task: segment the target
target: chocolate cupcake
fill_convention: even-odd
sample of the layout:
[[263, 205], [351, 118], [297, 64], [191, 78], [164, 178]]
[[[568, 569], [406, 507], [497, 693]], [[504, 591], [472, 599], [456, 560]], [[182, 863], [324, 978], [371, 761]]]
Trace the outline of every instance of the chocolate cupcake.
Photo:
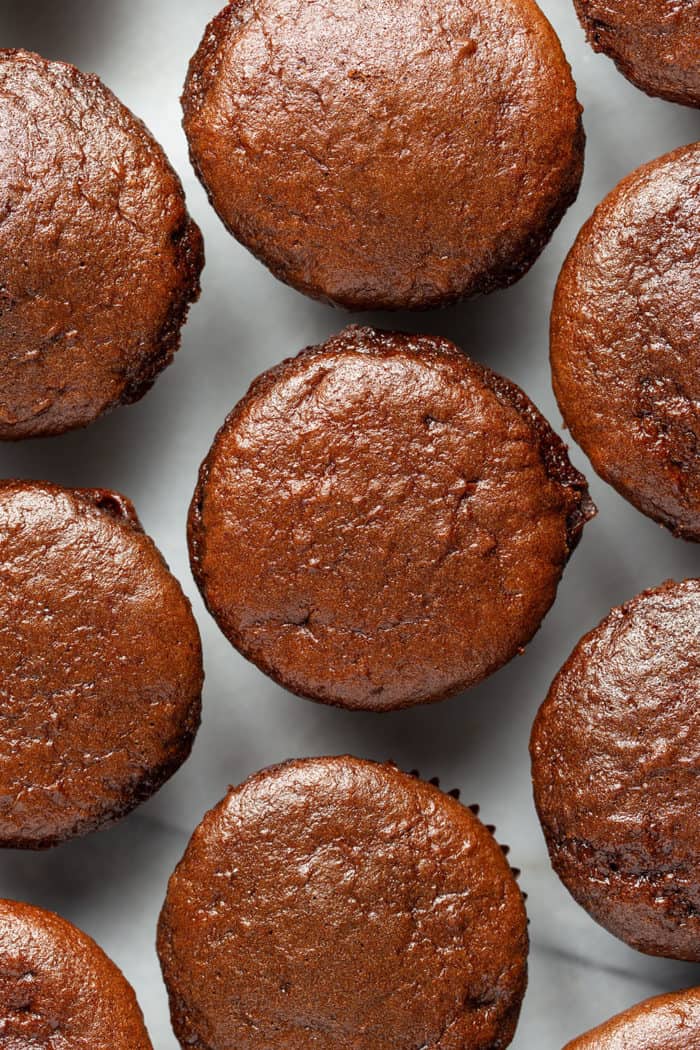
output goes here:
[[39, 908], [7, 900], [0, 900], [0, 1046], [12, 1050], [23, 1048], [89, 1048], [93, 1050], [153, 1050], [133, 991], [121, 972], [91, 938], [57, 915]]
[[187, 213], [182, 187], [163, 152], [146, 129], [96, 77], [24, 51], [0, 50], [0, 440], [50, 435], [86, 425], [110, 407], [139, 400], [174, 355], [190, 303], [198, 297], [203, 255], [201, 235]]
[[183, 1047], [216, 1050], [245, 1045], [250, 1050], [318, 1046], [330, 1050], [393, 1050], [397, 1047], [468, 1047], [472, 1050], [506, 1048], [513, 1036], [526, 983], [527, 931], [523, 898], [498, 843], [471, 811], [437, 788], [395, 768], [348, 757], [298, 760], [261, 772], [234, 790], [203, 819], [171, 879], [159, 926], [158, 949], [169, 994], [174, 1031]]
[[666, 0], [574, 0], [575, 6], [590, 43], [594, 49], [611, 57], [626, 78], [647, 94], [690, 106], [700, 107], [700, 6], [693, 0], [670, 3]]
[[279, 278], [308, 295], [354, 309], [431, 308], [513, 283], [533, 265], [578, 190], [583, 168], [584, 137], [572, 74], [554, 31], [533, 0], [441, 0], [427, 7], [423, 0], [405, 0], [399, 5], [373, 0], [307, 2], [303, 0], [235, 0], [212, 21], [190, 66], [183, 99], [184, 123], [195, 167], [226, 227]]
[[649, 999], [618, 1015], [606, 1023], [567, 1044], [564, 1050], [693, 1050], [700, 1046], [700, 989], [696, 988]]
[[554, 869], [577, 901], [604, 927], [636, 949], [654, 955], [700, 962], [700, 833], [697, 816], [700, 800], [700, 580], [668, 582], [613, 610], [603, 622], [581, 640], [555, 680], [534, 724], [531, 743], [535, 800]]
[[0, 676], [2, 683], [0, 710], [0, 846], [39, 849], [100, 827], [119, 818], [156, 791], [188, 756], [199, 723], [202, 665], [199, 635], [189, 604], [152, 541], [142, 532], [130, 502], [115, 493], [98, 490], [67, 490], [43, 483], [0, 482]]
[[639, 168], [618, 185], [584, 226], [566, 262], [557, 287], [552, 316], [551, 353], [554, 389], [567, 425], [592, 462], [597, 472], [640, 510], [684, 538], [697, 541], [700, 537], [700, 289], [698, 274], [700, 254], [700, 144], [687, 146]]
[[294, 693], [352, 709], [385, 710], [435, 700], [471, 686], [509, 660], [529, 641], [553, 601], [561, 573], [587, 519], [594, 513], [584, 478], [570, 465], [564, 446], [519, 387], [471, 361], [447, 340], [350, 327], [322, 346], [310, 348], [261, 376], [227, 419], [203, 465], [189, 518], [192, 569], [210, 610], [231, 642], [260, 668]]

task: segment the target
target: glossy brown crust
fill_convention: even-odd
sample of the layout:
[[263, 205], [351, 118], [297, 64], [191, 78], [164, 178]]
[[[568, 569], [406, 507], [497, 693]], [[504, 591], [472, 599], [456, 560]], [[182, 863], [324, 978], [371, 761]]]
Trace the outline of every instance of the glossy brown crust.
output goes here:
[[189, 604], [152, 541], [141, 530], [132, 505], [119, 494], [98, 490], [69, 490], [42, 483], [1, 482], [0, 495], [0, 846], [38, 849], [112, 823], [155, 792], [188, 756], [199, 722], [203, 673], [199, 635]]
[[31, 1047], [37, 1050], [57, 1050], [64, 1047], [74, 1050], [153, 1050], [133, 991], [121, 972], [92, 939], [54, 913], [9, 900], [0, 900], [0, 1047], [12, 1050]]
[[421, 1047], [425, 1050], [496, 1050], [510, 1045], [526, 986], [527, 930], [523, 898], [497, 842], [475, 816], [452, 797], [394, 767], [343, 757], [295, 761], [262, 772], [229, 793], [203, 820], [171, 879], [159, 926], [158, 949], [169, 994], [174, 1028], [182, 1046], [203, 1050], [393, 1050], [397, 1047]]
[[700, 143], [682, 148], [636, 170], [602, 202], [582, 230], [562, 270], [555, 297], [551, 325], [551, 358], [554, 389], [565, 421], [599, 474], [640, 510], [685, 539], [700, 540], [700, 286], [697, 279], [700, 254]]
[[636, 949], [655, 955], [700, 962], [700, 833], [697, 820], [700, 789], [700, 580], [668, 582], [613, 610], [601, 624], [582, 639], [555, 680], [534, 724], [531, 742], [534, 794], [553, 866], [575, 899], [604, 927]]
[[231, 643], [269, 675], [299, 695], [350, 708], [386, 710], [441, 698], [470, 686], [511, 658], [532, 637], [554, 598], [560, 575], [587, 519], [594, 513], [584, 478], [569, 464], [565, 448], [520, 389], [476, 364], [445, 340], [351, 327], [322, 346], [310, 348], [261, 376], [227, 419], [203, 465], [190, 513], [189, 534], [193, 571], [210, 610]]
[[431, 307], [513, 283], [533, 264], [578, 191], [583, 167], [584, 137], [572, 74], [554, 31], [533, 0], [407, 0], [399, 5], [379, 0], [344, 0], [343, 4], [297, 0], [234, 0], [212, 21], [191, 63], [183, 98], [184, 122], [194, 165], [218, 213], [230, 231], [280, 278], [304, 293], [354, 309]]
[[190, 303], [198, 298], [203, 255], [201, 234], [187, 214], [182, 186], [160, 147], [145, 128], [96, 77], [24, 51], [0, 50], [0, 440], [55, 434], [88, 424], [108, 408], [140, 399], [174, 355]]
[[696, 0], [634, 0], [574, 0], [577, 12], [593, 48], [610, 56], [625, 77], [647, 94], [686, 105], [700, 107], [700, 6]]
[[694, 989], [651, 998], [620, 1014], [586, 1034], [568, 1043], [564, 1050], [698, 1050], [700, 1046], [700, 989]]

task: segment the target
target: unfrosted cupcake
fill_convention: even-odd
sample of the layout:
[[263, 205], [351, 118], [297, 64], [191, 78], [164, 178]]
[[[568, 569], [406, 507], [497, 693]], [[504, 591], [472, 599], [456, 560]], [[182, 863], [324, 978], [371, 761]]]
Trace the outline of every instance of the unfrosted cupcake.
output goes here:
[[594, 508], [584, 479], [570, 464], [563, 444], [519, 387], [474, 362], [446, 340], [350, 327], [323, 345], [309, 349], [259, 377], [223, 425], [203, 465], [190, 514], [190, 550], [194, 574], [212, 614], [233, 644], [267, 674], [295, 693], [346, 708], [382, 711], [437, 700], [477, 683], [524, 648], [554, 600], [560, 576]]
[[381, 765], [349, 757], [297, 760], [265, 770], [235, 789], [203, 819], [171, 879], [159, 926], [158, 949], [169, 994], [174, 1030], [183, 1048], [218, 1050], [244, 1045], [251, 1050], [294, 1050], [317, 1045], [327, 1050], [395, 1050], [398, 1046], [440, 1050], [447, 1046], [494, 1050], [510, 1045], [526, 985], [527, 927], [522, 896], [500, 846], [472, 812], [450, 796], [389, 764]]
[[700, 962], [700, 832], [697, 819], [700, 795], [700, 580], [668, 582], [615, 609], [581, 640], [556, 678], [535, 722], [531, 740], [532, 766], [535, 800], [554, 868], [576, 900], [603, 926], [634, 948], [655, 955]]
[[564, 1050], [696, 1050], [700, 1045], [700, 989], [696, 988], [649, 999], [614, 1017], [607, 1022], [567, 1044]]
[[589, 457], [597, 472], [640, 510], [685, 539], [700, 540], [700, 285], [697, 278], [700, 255], [700, 143], [686, 146], [641, 167], [624, 179], [602, 202], [581, 231], [561, 273], [554, 301], [551, 326], [551, 358], [554, 390], [570, 432]]
[[610, 56], [625, 77], [646, 93], [689, 106], [700, 106], [700, 8], [694, 0], [675, 3], [664, 0], [573, 0], [592, 47]]
[[533, 0], [437, 0], [427, 7], [423, 0], [389, 4], [382, 0], [315, 0], [256, 0], [228, 4], [209, 26], [191, 65], [183, 97], [186, 130], [194, 165], [227, 228], [280, 278], [304, 293], [355, 309], [432, 307], [513, 283], [533, 264], [578, 191], [583, 167], [584, 137], [572, 74], [554, 30]]
[[153, 1050], [134, 991], [121, 972], [93, 940], [58, 915], [30, 905], [7, 900], [0, 900], [0, 1046], [9, 1050], [24, 1048], [83, 1048], [91, 1050]]
[[0, 681], [0, 847], [43, 848], [109, 824], [152, 795], [188, 756], [199, 724], [203, 672], [199, 633], [188, 601], [151, 539], [144, 534], [131, 503], [119, 494], [103, 490], [64, 489], [46, 482], [0, 481]]
[[90, 423], [109, 408], [139, 400], [173, 357], [190, 304], [198, 297], [203, 255], [201, 234], [187, 212], [182, 186], [161, 148], [144, 126], [96, 76], [83, 73], [67, 63], [51, 62], [26, 51], [0, 50], [0, 440], [53, 435]]

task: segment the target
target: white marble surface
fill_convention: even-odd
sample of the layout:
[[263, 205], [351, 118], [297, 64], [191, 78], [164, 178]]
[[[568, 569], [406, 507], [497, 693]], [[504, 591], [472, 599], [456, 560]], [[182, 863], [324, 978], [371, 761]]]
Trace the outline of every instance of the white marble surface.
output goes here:
[[[461, 788], [466, 802], [480, 801], [484, 820], [496, 824], [529, 895], [532, 943], [530, 985], [514, 1050], [559, 1050], [566, 1039], [647, 995], [700, 982], [700, 968], [642, 957], [607, 935], [571, 901], [551, 871], [531, 800], [527, 746], [530, 724], [552, 678], [580, 635], [617, 603], [664, 579], [699, 574], [700, 550], [675, 539], [634, 511], [593, 475], [577, 448], [572, 458], [588, 475], [601, 515], [589, 526], [563, 580], [557, 602], [527, 653], [470, 693], [436, 706], [385, 716], [346, 714], [294, 698], [263, 677], [228, 645], [204, 610], [188, 570], [184, 522], [198, 467], [220, 422], [256, 374], [307, 344], [324, 339], [352, 317], [304, 298], [276, 281], [226, 234], [208, 205], [188, 163], [178, 101], [187, 63], [219, 0], [0, 0], [0, 46], [23, 46], [97, 72], [154, 131], [183, 178], [194, 215], [205, 233], [208, 259], [201, 301], [194, 309], [175, 363], [141, 404], [116, 412], [80, 434], [0, 448], [0, 475], [48, 479], [61, 483], [113, 487], [127, 492], [194, 602], [203, 636], [207, 676], [203, 725], [190, 761], [156, 798], [111, 830], [39, 855], [5, 852], [0, 858], [0, 893], [56, 909], [92, 934], [120, 964], [137, 990], [157, 1050], [175, 1050], [153, 944], [156, 919], [168, 877], [194, 825], [227, 788], [257, 768], [290, 756], [346, 752], [399, 762]], [[561, 423], [551, 390], [547, 359], [548, 312], [556, 276], [574, 236], [599, 199], [635, 165], [700, 136], [700, 113], [646, 98], [625, 82], [609, 61], [587, 49], [570, 0], [543, 0], [542, 5], [561, 36], [577, 79], [589, 138], [583, 192], [531, 274], [511, 290], [445, 310], [417, 315], [371, 315], [374, 323], [451, 336], [473, 355], [522, 384], [556, 427]]]

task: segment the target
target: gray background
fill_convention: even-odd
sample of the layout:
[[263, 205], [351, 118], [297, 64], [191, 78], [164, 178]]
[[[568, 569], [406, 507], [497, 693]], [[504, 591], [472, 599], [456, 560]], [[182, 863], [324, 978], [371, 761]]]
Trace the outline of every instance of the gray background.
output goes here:
[[[645, 519], [596, 478], [578, 448], [571, 455], [588, 476], [601, 515], [589, 525], [564, 577], [557, 602], [527, 652], [477, 689], [439, 705], [385, 716], [357, 715], [324, 708], [295, 698], [266, 679], [232, 649], [206, 614], [192, 581], [186, 552], [185, 517], [197, 470], [221, 421], [258, 373], [308, 344], [322, 340], [354, 317], [308, 300], [277, 282], [224, 232], [191, 171], [180, 123], [179, 96], [188, 61], [220, 0], [0, 0], [0, 46], [25, 47], [97, 72], [125, 103], [147, 122], [183, 178], [192, 212], [203, 229], [208, 249], [202, 300], [194, 307], [177, 360], [142, 403], [106, 417], [82, 433], [0, 448], [0, 476], [49, 479], [60, 484], [113, 487], [127, 493], [192, 599], [203, 635], [207, 677], [203, 725], [190, 760], [157, 797], [115, 828], [40, 855], [5, 852], [0, 858], [0, 893], [55, 909], [93, 935], [124, 970], [138, 992], [156, 1050], [176, 1050], [153, 945], [155, 925], [167, 880], [194, 826], [230, 785], [263, 766], [291, 756], [349, 752], [419, 768], [426, 776], [439, 775], [446, 789], [459, 785], [467, 802], [480, 801], [484, 819], [497, 825], [499, 839], [510, 844], [529, 900], [532, 942], [530, 985], [514, 1047], [518, 1050], [558, 1050], [567, 1039], [647, 995], [700, 982], [700, 968], [639, 956], [597, 927], [570, 899], [551, 871], [531, 800], [527, 746], [530, 725], [552, 678], [580, 636], [616, 604], [649, 585], [697, 574], [699, 552]], [[577, 231], [601, 197], [637, 164], [700, 136], [700, 113], [649, 99], [627, 83], [608, 60], [587, 48], [570, 0], [546, 0], [541, 4], [562, 38], [578, 84], [588, 138], [586, 173], [581, 194], [533, 271], [513, 289], [446, 310], [416, 315], [361, 315], [375, 324], [450, 336], [474, 356], [520, 383], [557, 428], [561, 422], [551, 391], [547, 357], [548, 312], [556, 276]]]

